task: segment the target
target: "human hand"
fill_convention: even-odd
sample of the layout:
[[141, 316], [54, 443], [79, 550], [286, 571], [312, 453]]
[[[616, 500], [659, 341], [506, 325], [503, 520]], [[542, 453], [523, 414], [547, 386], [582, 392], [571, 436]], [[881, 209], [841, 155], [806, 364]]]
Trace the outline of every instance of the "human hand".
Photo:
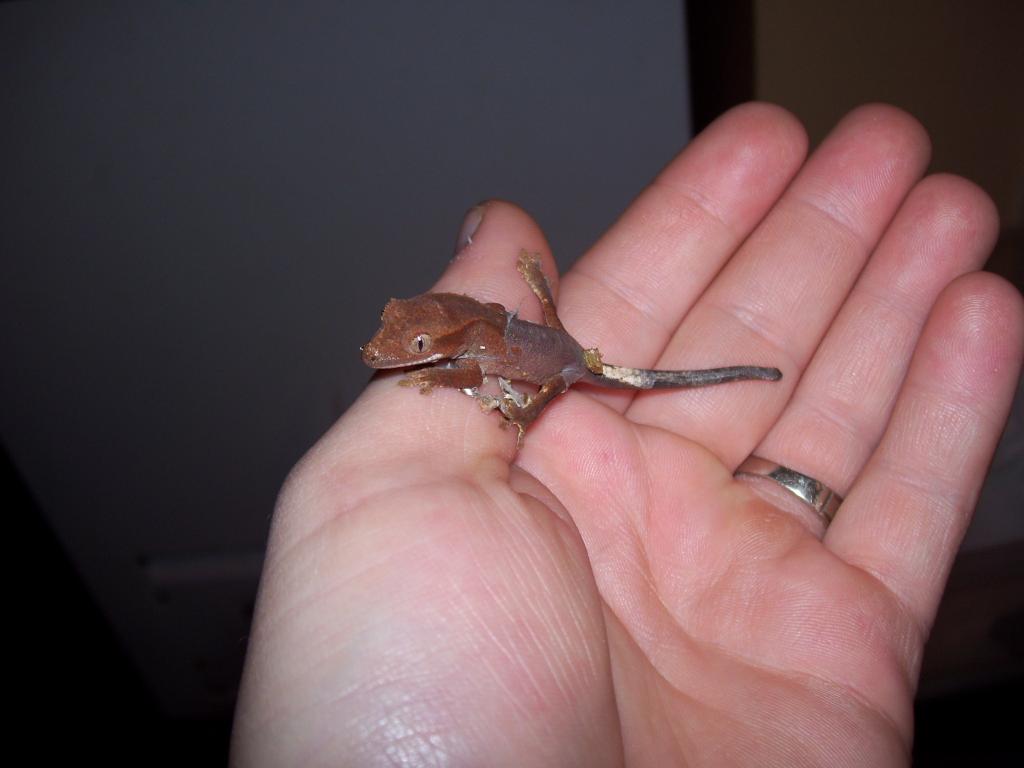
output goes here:
[[[906, 764], [912, 737], [912, 701], [925, 638], [1011, 400], [1021, 361], [1024, 314], [1018, 292], [997, 277], [979, 272], [998, 230], [992, 203], [975, 186], [953, 176], [922, 177], [928, 161], [928, 139], [915, 121], [890, 107], [870, 106], [848, 115], [808, 160], [803, 129], [777, 107], [749, 104], [727, 113], [690, 144], [560, 282], [558, 311], [569, 332], [616, 364], [676, 369], [748, 364], [779, 366], [783, 380], [636, 394], [576, 387], [549, 405], [515, 454], [515, 436], [459, 392], [440, 390], [422, 398], [382, 375], [304, 458], [285, 485], [276, 509], [235, 724], [232, 761], [241, 765], [873, 765]], [[522, 309], [527, 320], [540, 315], [514, 266], [520, 249], [539, 252], [552, 279], [554, 264], [538, 226], [513, 205], [491, 202], [473, 238], [435, 287]], [[732, 477], [752, 453], [816, 478], [846, 498], [828, 530], [806, 505], [770, 480]]]

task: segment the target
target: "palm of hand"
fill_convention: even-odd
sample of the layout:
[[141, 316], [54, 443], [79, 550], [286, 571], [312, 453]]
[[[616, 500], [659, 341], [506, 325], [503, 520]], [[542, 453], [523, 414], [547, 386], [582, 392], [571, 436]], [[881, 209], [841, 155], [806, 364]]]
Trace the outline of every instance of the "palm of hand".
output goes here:
[[[809, 529], [739, 486], [717, 459], [681, 438], [634, 425], [601, 407], [596, 428], [608, 442], [595, 456], [580, 445], [577, 424], [565, 412], [567, 442], [550, 446], [581, 470], [564, 481], [575, 487], [565, 495], [593, 499], [585, 508], [562, 510], [548, 489], [522, 470], [508, 471], [497, 456], [490, 466], [407, 478], [399, 488], [367, 491], [372, 499], [316, 534], [315, 549], [331, 553], [320, 567], [337, 569], [324, 598], [309, 602], [314, 637], [337, 632], [360, 639], [343, 650], [350, 679], [329, 688], [358, 691], [336, 702], [333, 718], [350, 724], [348, 739], [372, 753], [455, 753], [471, 763], [495, 764], [496, 744], [513, 740], [512, 761], [521, 764], [617, 764], [625, 742], [650, 765], [682, 764], [695, 758], [690, 751], [714, 733], [721, 746], [702, 755], [711, 764], [738, 763], [745, 754], [792, 763], [800, 755], [825, 763], [840, 757], [877, 764], [907, 752], [911, 685], [892, 642], [914, 638], [913, 629], [878, 583], [835, 559]], [[595, 516], [598, 539], [588, 553], [571, 520]], [[351, 500], [327, 496], [327, 509], [344, 509]], [[371, 487], [389, 484], [393, 468], [382, 478], [366, 478]], [[379, 689], [358, 689], [362, 677], [378, 681]], [[335, 486], [350, 495], [356, 481]], [[793, 734], [808, 734], [808, 742], [794, 742]], [[370, 669], [357, 659], [370, 656]]]
[[[772, 435], [786, 425], [785, 396], [762, 382], [634, 398], [575, 390], [560, 398], [530, 431], [521, 454], [468, 399], [448, 390], [422, 398], [378, 380], [296, 469], [278, 504], [236, 728], [233, 758], [240, 763], [533, 765], [810, 764], [899, 764], [909, 756], [912, 695], [927, 624], [969, 509], [972, 488], [939, 521], [902, 526], [892, 515], [918, 511], [891, 485], [887, 443], [906, 444], [897, 428], [921, 409], [889, 392], [882, 412], [844, 452], [853, 460], [822, 465], [830, 484], [850, 493], [828, 537], [784, 499], [731, 477], [737, 463], [761, 444], [792, 451]], [[455, 262], [442, 287], [472, 292], [473, 279], [506, 267], [514, 285], [514, 255], [540, 236], [520, 212], [493, 204], [473, 248], [490, 255]], [[636, 360], [603, 348], [610, 361], [673, 367], [674, 348], [706, 333], [699, 319], [689, 335], [673, 326]], [[912, 549], [909, 536], [925, 537], [934, 566], [897, 568], [869, 538], [882, 529], [894, 534], [889, 547]], [[569, 328], [586, 326], [590, 275], [566, 276], [562, 316]], [[997, 432], [975, 429], [962, 466], [976, 488]], [[1000, 311], [1020, 313], [1019, 302], [1001, 285], [986, 282], [962, 293], [1001, 297]], [[1013, 377], [1004, 367], [1000, 384], [986, 383], [994, 414], [1004, 412]], [[983, 257], [984, 237], [950, 271], [934, 293]], [[937, 363], [919, 350], [911, 367], [912, 342], [905, 355], [911, 384]], [[824, 325], [797, 360], [801, 368], [828, 346]], [[931, 320], [938, 341], [957, 334], [955, 319]], [[777, 363], [742, 352], [707, 364]], [[1020, 339], [1000, 341], [1000, 359], [1020, 359]], [[745, 117], [766, 124], [784, 119], [772, 111]], [[922, 440], [927, 427], [908, 423], [907, 432]], [[985, 205], [975, 193], [961, 208]], [[927, 329], [918, 346], [931, 349]]]

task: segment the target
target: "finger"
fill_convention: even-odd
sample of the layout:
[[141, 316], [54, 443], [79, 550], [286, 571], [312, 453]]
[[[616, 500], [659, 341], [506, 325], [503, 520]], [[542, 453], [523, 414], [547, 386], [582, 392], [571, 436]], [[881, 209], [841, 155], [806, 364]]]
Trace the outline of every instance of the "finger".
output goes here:
[[[811, 361], [785, 411], [754, 453], [815, 478], [844, 496], [884, 431], [923, 325], [940, 291], [955, 278], [982, 266], [998, 234], [998, 219], [993, 203], [983, 191], [969, 182], [953, 176], [932, 176], [917, 185], [899, 211]], [[808, 518], [815, 530], [821, 530], [819, 520]]]
[[[519, 207], [504, 201], [492, 200], [470, 210], [460, 234], [457, 253], [441, 277], [431, 290], [466, 294], [484, 302], [496, 302], [534, 322], [541, 322], [540, 305], [515, 267], [521, 250], [539, 254], [542, 260], [542, 268], [556, 296], [558, 292], [559, 276], [546, 239], [537, 223]], [[476, 227], [467, 238], [467, 224], [470, 228], [477, 219]]]
[[[598, 346], [608, 361], [633, 366], [648, 366], [658, 357], [684, 314], [755, 225], [761, 220], [800, 166], [806, 152], [806, 137], [800, 124], [784, 110], [767, 104], [749, 104], [728, 112], [699, 135], [658, 176], [602, 238], [564, 275], [559, 314], [568, 329], [585, 347]], [[619, 397], [614, 404], [622, 411], [629, 400]]]
[[785, 379], [777, 383], [751, 382], [636, 398], [627, 415], [634, 420], [672, 430], [708, 447], [728, 465], [735, 467], [762, 438], [781, 411], [806, 365], [880, 236], [927, 163], [930, 145], [922, 128], [913, 118], [891, 107], [873, 105], [856, 110], [841, 121], [809, 160], [776, 206], [698, 301], [658, 362], [658, 368], [702, 368], [744, 364], [782, 368]]
[[847, 562], [866, 571], [883, 583], [927, 636], [953, 557], [968, 523], [986, 471], [1005, 421], [1020, 371], [1024, 331], [1024, 309], [1019, 292], [1003, 280], [987, 273], [975, 273], [957, 279], [942, 293], [927, 322], [885, 434], [826, 534], [825, 544]]
[[[500, 416], [482, 413], [476, 401], [455, 390], [438, 389], [424, 396], [409, 388], [396, 386], [402, 372], [388, 372], [378, 376], [345, 414], [300, 461], [290, 476], [307, 478], [301, 483], [287, 483], [289, 504], [280, 504], [275, 524], [283, 541], [298, 540], [339, 511], [335, 505], [316, 503], [339, 487], [345, 487], [344, 502], [350, 509], [378, 493], [405, 484], [410, 487], [465, 474], [506, 476], [509, 458], [515, 453], [516, 436], [513, 431], [500, 429]], [[469, 211], [459, 233], [460, 249], [432, 290], [467, 293], [483, 301], [496, 301], [513, 308], [522, 302], [525, 314], [539, 313], [535, 302], [524, 301], [529, 292], [515, 268], [518, 253], [525, 248], [542, 255], [545, 272], [556, 285], [557, 274], [544, 236], [532, 218], [516, 206], [492, 200]], [[322, 478], [322, 483], [308, 483], [310, 477]], [[279, 510], [300, 510], [295, 516]], [[317, 495], [317, 499], [303, 497], [304, 492]]]

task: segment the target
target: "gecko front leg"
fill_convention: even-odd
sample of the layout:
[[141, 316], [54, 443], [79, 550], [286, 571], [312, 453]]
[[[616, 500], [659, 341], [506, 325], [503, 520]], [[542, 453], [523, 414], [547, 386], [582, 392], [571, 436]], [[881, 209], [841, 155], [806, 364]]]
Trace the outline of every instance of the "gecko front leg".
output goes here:
[[524, 438], [526, 425], [536, 417], [535, 415], [528, 418], [524, 415], [528, 413], [533, 401], [529, 395], [516, 389], [508, 379], [498, 377], [499, 386], [505, 396], [498, 403], [503, 415], [509, 424], [513, 424], [517, 429], [517, 438], [516, 449], [520, 448]]
[[498, 377], [499, 386], [506, 398], [511, 400], [518, 408], [525, 408], [529, 403], [530, 399], [527, 394], [514, 388], [511, 381], [502, 377]]
[[500, 407], [501, 400], [497, 397], [484, 393], [480, 392], [476, 386], [472, 388], [466, 388], [462, 390], [463, 393], [477, 400], [480, 408], [483, 412], [487, 413]]
[[472, 360], [459, 359], [445, 364], [434, 365], [409, 371], [403, 379], [399, 381], [400, 386], [418, 387], [421, 393], [425, 394], [435, 387], [443, 387], [464, 390], [476, 390], [483, 382], [483, 373], [478, 363]]
[[514, 390], [515, 395], [522, 399], [517, 402], [517, 397], [507, 394], [501, 401], [500, 408], [501, 412], [509, 422], [515, 425], [519, 431], [519, 438], [521, 442], [526, 427], [535, 420], [550, 401], [567, 390], [570, 385], [560, 373], [549, 379], [543, 384], [535, 395], [525, 396]]

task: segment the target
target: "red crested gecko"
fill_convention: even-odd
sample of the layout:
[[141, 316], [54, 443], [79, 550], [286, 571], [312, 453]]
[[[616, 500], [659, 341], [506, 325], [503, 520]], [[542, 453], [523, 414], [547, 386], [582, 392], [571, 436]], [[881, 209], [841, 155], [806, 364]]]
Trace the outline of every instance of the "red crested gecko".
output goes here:
[[[544, 325], [524, 321], [498, 303], [483, 303], [467, 296], [449, 293], [427, 293], [408, 299], [390, 299], [383, 311], [381, 328], [361, 350], [364, 363], [374, 369], [426, 366], [410, 371], [399, 384], [418, 387], [424, 395], [434, 387], [456, 388], [478, 399], [484, 411], [496, 409], [518, 429], [520, 441], [527, 426], [535, 420], [550, 401], [579, 381], [603, 387], [636, 389], [689, 388], [741, 380], [777, 381], [783, 376], [777, 368], [738, 366], [698, 370], [667, 371], [631, 368], [604, 363], [597, 348], [585, 349], [562, 327], [548, 282], [540, 267], [540, 256], [522, 251], [517, 268], [541, 304]], [[488, 375], [497, 375], [502, 394], [499, 398], [478, 391]], [[513, 380], [540, 385], [536, 394], [521, 393], [511, 386]]]

